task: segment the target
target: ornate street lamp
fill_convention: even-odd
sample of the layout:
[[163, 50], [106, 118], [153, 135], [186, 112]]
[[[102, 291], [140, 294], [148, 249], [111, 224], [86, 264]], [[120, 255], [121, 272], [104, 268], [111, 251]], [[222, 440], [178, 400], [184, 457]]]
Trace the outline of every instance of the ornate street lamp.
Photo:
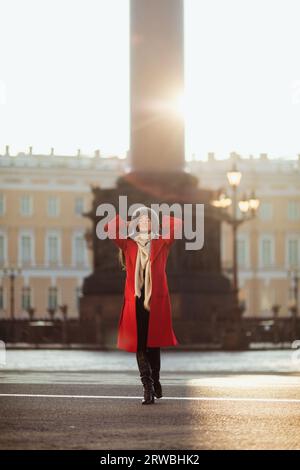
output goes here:
[[289, 303], [288, 307], [292, 317], [292, 325], [293, 335], [297, 336], [297, 327], [299, 308], [299, 281], [300, 279], [299, 274], [299, 270], [297, 267], [293, 268], [293, 267], [288, 270], [288, 277], [292, 283], [291, 287], [292, 297]]
[[64, 304], [63, 305], [59, 305], [59, 309], [62, 314], [63, 319], [62, 326], [62, 341], [64, 344], [68, 343], [68, 329], [67, 325], [68, 315], [68, 305]]
[[33, 321], [34, 320], [35, 308], [31, 306], [29, 306], [27, 310], [29, 317], [30, 321]]
[[[237, 249], [237, 230], [240, 225], [246, 221], [253, 219], [256, 215], [260, 202], [256, 196], [254, 191], [252, 191], [250, 197], [249, 197], [244, 193], [242, 198], [238, 202], [237, 197], [238, 186], [240, 185], [242, 174], [237, 168], [235, 163], [234, 163], [231, 170], [227, 172], [227, 178], [232, 191], [232, 199], [227, 196], [226, 192], [222, 188], [219, 192], [217, 198], [211, 201], [212, 205], [220, 210], [220, 219], [225, 221], [231, 225], [232, 229], [233, 255], [233, 288], [238, 293], [238, 272]], [[237, 211], [238, 206], [242, 214], [242, 218], [238, 218]], [[230, 215], [226, 210], [232, 205], [232, 212]]]
[[10, 314], [11, 320], [15, 320], [15, 282], [16, 276], [21, 274], [22, 270], [20, 266], [17, 267], [13, 266], [5, 266], [3, 269], [3, 274], [8, 276], [10, 281]]
[[215, 207], [225, 209], [231, 205], [232, 203], [231, 199], [227, 196], [226, 192], [221, 189], [219, 192], [219, 197], [211, 202], [211, 204]]
[[16, 276], [21, 274], [22, 271], [20, 266], [17, 267], [13, 266], [5, 266], [3, 269], [3, 274], [8, 276], [10, 281], [10, 308], [11, 326], [11, 330], [10, 334], [11, 338], [11, 341], [14, 342], [15, 336], [15, 282]]
[[256, 196], [254, 191], [253, 190], [249, 199], [249, 207], [251, 211], [255, 211], [253, 212], [256, 213], [258, 209], [260, 202], [258, 198]]
[[231, 170], [228, 173], [227, 171], [227, 176], [229, 183], [231, 187], [235, 187], [239, 186], [241, 179], [242, 175], [240, 171], [238, 171], [235, 163], [234, 163]]
[[62, 314], [63, 320], [66, 321], [67, 321], [68, 315], [68, 306], [65, 304], [59, 306], [59, 309]]

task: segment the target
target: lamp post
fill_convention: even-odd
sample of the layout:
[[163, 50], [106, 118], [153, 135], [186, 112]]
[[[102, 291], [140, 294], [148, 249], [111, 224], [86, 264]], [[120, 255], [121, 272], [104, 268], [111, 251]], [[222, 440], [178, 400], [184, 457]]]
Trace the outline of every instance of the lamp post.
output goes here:
[[55, 314], [58, 306], [57, 303], [57, 286], [54, 286], [50, 287], [50, 295], [48, 301], [48, 306], [47, 310], [52, 321], [54, 321]]
[[3, 269], [3, 273], [4, 275], [8, 275], [10, 282], [10, 314], [11, 320], [15, 320], [15, 280], [16, 276], [21, 274], [22, 271], [20, 267], [16, 267], [12, 266], [11, 267], [5, 266]]
[[67, 327], [68, 313], [68, 306], [65, 304], [59, 306], [59, 309], [62, 314], [63, 319], [62, 326], [62, 341], [64, 344], [68, 343], [68, 331]]
[[11, 329], [11, 341], [14, 342], [15, 336], [15, 282], [16, 276], [21, 274], [22, 271], [20, 266], [16, 267], [14, 266], [8, 267], [10, 266], [5, 266], [3, 269], [3, 273], [4, 275], [8, 275], [10, 282], [10, 307]]
[[292, 326], [293, 334], [296, 339], [297, 335], [297, 326], [299, 307], [299, 271], [297, 268], [293, 268], [288, 271], [288, 275], [292, 282], [292, 288], [291, 286], [292, 295], [292, 299], [289, 306], [289, 309], [291, 313], [292, 317]]
[[296, 309], [296, 316], [298, 316], [299, 306], [299, 282], [300, 278], [299, 275], [299, 271], [297, 268], [293, 268], [288, 271], [288, 275], [290, 278], [292, 282], [292, 289], [291, 287], [293, 302]]
[[[259, 201], [255, 195], [254, 191], [252, 191], [249, 198], [245, 193], [240, 201], [238, 201], [238, 187], [241, 181], [242, 173], [237, 168], [235, 162], [230, 171], [227, 172], [227, 178], [232, 191], [232, 198], [228, 197], [225, 191], [221, 190], [217, 199], [211, 201], [211, 204], [215, 207], [220, 209], [220, 219], [225, 221], [231, 225], [232, 229], [233, 266], [233, 280], [232, 282], [233, 288], [237, 293], [239, 288], [238, 283], [237, 234], [238, 227], [243, 223], [254, 218], [256, 215], [259, 205]], [[242, 213], [242, 217], [238, 218], [237, 211], [238, 206]], [[232, 212], [230, 215], [227, 211], [229, 206], [232, 206]]]

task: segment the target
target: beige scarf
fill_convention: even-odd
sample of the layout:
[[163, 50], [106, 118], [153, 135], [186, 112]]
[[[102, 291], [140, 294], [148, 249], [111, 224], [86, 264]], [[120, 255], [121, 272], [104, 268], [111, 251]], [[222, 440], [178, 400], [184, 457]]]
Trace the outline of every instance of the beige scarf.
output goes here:
[[138, 248], [136, 263], [135, 268], [135, 296], [141, 297], [141, 290], [145, 281], [144, 296], [144, 306], [146, 310], [150, 311], [150, 302], [152, 287], [151, 269], [150, 254], [151, 233], [139, 233], [135, 238]]

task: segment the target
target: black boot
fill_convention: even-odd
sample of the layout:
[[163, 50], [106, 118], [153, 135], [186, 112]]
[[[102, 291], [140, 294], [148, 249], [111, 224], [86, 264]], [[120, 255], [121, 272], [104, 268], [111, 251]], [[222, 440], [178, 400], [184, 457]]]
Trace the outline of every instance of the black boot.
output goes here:
[[159, 382], [160, 374], [161, 361], [160, 358], [160, 348], [158, 347], [148, 347], [147, 350], [147, 354], [150, 364], [152, 371], [152, 376], [154, 389], [154, 393], [156, 398], [160, 398], [163, 396], [162, 393], [162, 387], [160, 381]]
[[142, 384], [144, 389], [144, 399], [142, 400], [142, 404], [150, 404], [154, 403], [154, 395], [153, 380], [151, 374], [152, 372], [149, 360], [148, 359], [146, 351], [141, 350], [136, 352], [136, 356], [139, 370]]

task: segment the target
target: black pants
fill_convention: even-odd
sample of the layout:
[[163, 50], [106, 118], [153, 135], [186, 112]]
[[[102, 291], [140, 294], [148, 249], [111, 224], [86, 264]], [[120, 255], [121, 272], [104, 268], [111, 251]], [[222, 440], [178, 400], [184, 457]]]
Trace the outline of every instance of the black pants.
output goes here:
[[150, 312], [144, 308], [144, 284], [141, 291], [141, 297], [136, 297], [136, 311], [137, 333], [137, 351], [145, 351], [151, 364], [152, 369], [154, 369], [158, 372], [160, 369], [160, 347], [147, 347], [147, 339], [149, 322], [149, 318]]
[[144, 285], [141, 290], [141, 297], [136, 297], [136, 310], [137, 332], [137, 350], [141, 350], [145, 351], [147, 348], [147, 340], [149, 320], [149, 316], [150, 312], [145, 309], [143, 304], [144, 300]]

